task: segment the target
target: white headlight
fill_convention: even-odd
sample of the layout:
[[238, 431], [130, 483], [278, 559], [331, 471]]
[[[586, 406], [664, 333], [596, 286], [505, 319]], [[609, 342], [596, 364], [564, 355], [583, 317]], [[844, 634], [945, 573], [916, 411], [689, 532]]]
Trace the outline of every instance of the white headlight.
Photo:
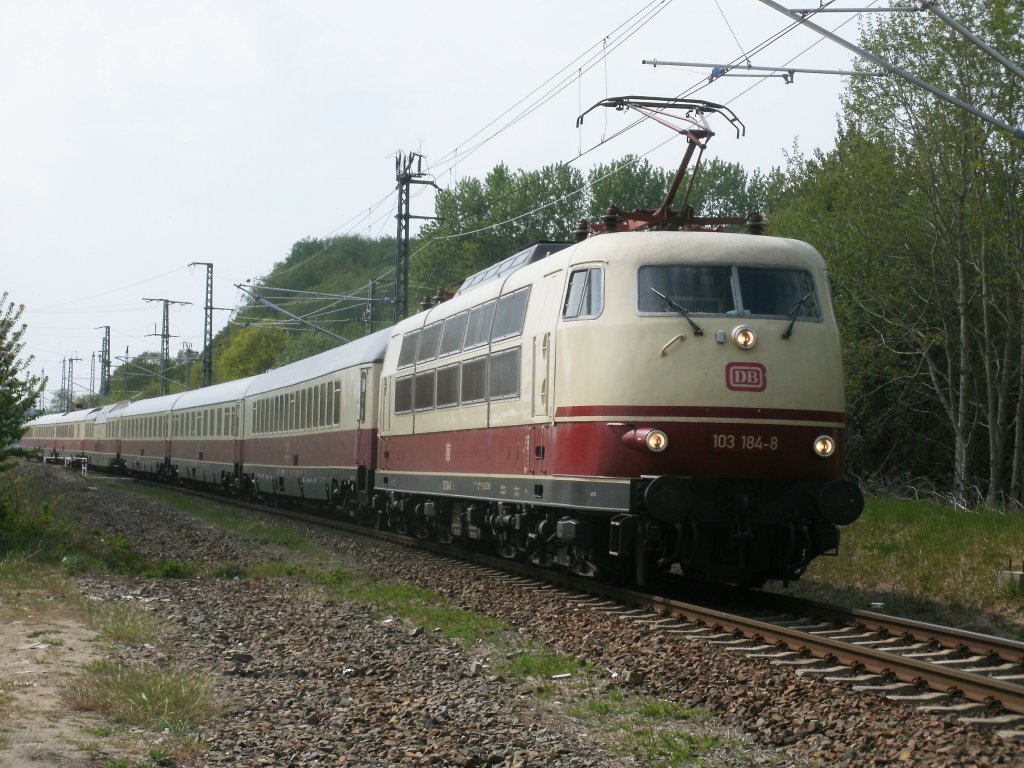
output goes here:
[[668, 447], [668, 438], [666, 433], [658, 429], [654, 429], [646, 434], [645, 443], [648, 449], [653, 452], [662, 452]]
[[831, 457], [835, 451], [836, 445], [834, 438], [827, 435], [822, 435], [814, 439], [813, 447], [816, 454], [822, 457]]
[[752, 327], [744, 325], [736, 327], [732, 333], [733, 340], [741, 349], [748, 350], [755, 346], [757, 339], [757, 335]]

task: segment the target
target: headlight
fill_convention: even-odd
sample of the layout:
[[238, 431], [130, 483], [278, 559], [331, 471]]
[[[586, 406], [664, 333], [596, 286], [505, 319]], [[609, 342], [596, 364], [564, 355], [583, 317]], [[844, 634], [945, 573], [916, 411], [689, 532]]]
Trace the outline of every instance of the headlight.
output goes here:
[[816, 454], [821, 457], [827, 458], [834, 454], [836, 446], [835, 440], [830, 436], [826, 435], [822, 435], [814, 439], [813, 447]]
[[752, 327], [744, 325], [736, 327], [732, 333], [733, 340], [741, 349], [748, 350], [755, 346], [757, 339], [757, 335]]
[[659, 453], [665, 450], [668, 445], [668, 437], [666, 433], [657, 429], [653, 429], [647, 433], [645, 440], [646, 447], [652, 452]]

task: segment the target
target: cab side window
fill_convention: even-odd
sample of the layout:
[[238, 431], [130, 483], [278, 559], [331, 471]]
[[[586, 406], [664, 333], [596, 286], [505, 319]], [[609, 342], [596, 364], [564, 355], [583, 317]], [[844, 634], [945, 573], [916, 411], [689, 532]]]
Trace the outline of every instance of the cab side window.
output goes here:
[[570, 276], [562, 313], [563, 319], [576, 319], [591, 318], [600, 315], [603, 309], [603, 270], [599, 267], [592, 267], [583, 269], [574, 270]]

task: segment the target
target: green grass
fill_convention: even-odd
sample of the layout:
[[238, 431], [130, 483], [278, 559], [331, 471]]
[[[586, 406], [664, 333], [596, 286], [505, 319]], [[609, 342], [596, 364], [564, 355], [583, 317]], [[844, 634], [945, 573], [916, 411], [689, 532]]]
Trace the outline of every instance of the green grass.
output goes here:
[[859, 608], [869, 608], [872, 603], [882, 603], [884, 612], [913, 614], [926, 619], [968, 622], [989, 631], [998, 626], [1024, 633], [1024, 609], [1019, 592], [999, 585], [996, 573], [1002, 569], [1020, 570], [1024, 549], [1024, 512], [983, 509], [971, 511], [956, 510], [932, 503], [884, 498], [868, 498], [864, 513], [856, 523], [844, 529], [838, 558], [818, 558], [792, 591], [834, 600]]
[[308, 551], [314, 546], [306, 537], [287, 527], [260, 521], [248, 514], [213, 503], [200, 500], [177, 492], [173, 490], [150, 486], [133, 486], [133, 491], [173, 508], [178, 509], [207, 524], [256, 541], [262, 544], [278, 546], [293, 550]]
[[118, 602], [114, 603], [91, 603], [86, 606], [87, 621], [90, 627], [98, 633], [102, 639], [108, 642], [128, 646], [139, 646], [147, 644], [158, 646], [165, 642], [170, 635], [170, 631], [162, 621], [146, 610], [130, 603]]
[[510, 631], [510, 627], [503, 622], [453, 606], [433, 592], [409, 585], [379, 579], [355, 572], [338, 569], [321, 577], [322, 582], [330, 589], [335, 598], [350, 601], [372, 603], [380, 613], [402, 618], [429, 631], [437, 630], [446, 638], [457, 640], [468, 647], [482, 641], [501, 644], [504, 634]]
[[577, 658], [563, 654], [559, 654], [542, 648], [527, 648], [511, 652], [507, 661], [498, 665], [495, 669], [496, 673], [513, 680], [524, 680], [532, 677], [546, 679], [565, 674], [574, 675], [579, 673], [584, 666]]
[[[673, 702], [644, 696], [629, 696], [617, 690], [610, 690], [600, 695], [586, 695], [568, 707], [568, 714], [585, 723], [590, 731], [599, 731], [618, 753], [643, 760], [646, 764], [673, 768], [679, 766], [704, 765], [708, 754], [715, 750], [727, 750], [734, 745], [727, 740], [703, 731], [703, 725], [712, 718], [704, 709], [685, 708]], [[730, 755], [731, 765], [741, 758], [737, 755]]]
[[223, 709], [214, 696], [215, 682], [212, 676], [188, 670], [158, 667], [148, 663], [126, 664], [110, 658], [88, 664], [81, 675], [64, 689], [63, 696], [69, 705], [82, 710], [99, 712], [115, 723], [139, 727], [155, 732], [166, 730], [173, 734], [184, 734], [219, 715]]

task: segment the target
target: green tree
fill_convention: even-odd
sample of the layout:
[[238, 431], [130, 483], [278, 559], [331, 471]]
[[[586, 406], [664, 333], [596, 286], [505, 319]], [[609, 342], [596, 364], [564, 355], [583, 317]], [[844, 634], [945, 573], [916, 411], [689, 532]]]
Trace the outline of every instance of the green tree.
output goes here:
[[0, 298], [0, 470], [7, 469], [10, 461], [10, 446], [22, 436], [27, 418], [38, 402], [45, 386], [45, 380], [28, 371], [34, 357], [23, 358], [24, 344], [23, 339], [27, 326], [20, 321], [25, 305], [16, 305], [10, 301], [8, 292], [4, 292]]
[[220, 382], [233, 380], [258, 374], [277, 366], [278, 357], [288, 343], [288, 332], [255, 325], [239, 330], [230, 346], [223, 350], [215, 368], [215, 378]]
[[483, 181], [471, 178], [461, 180], [452, 189], [439, 191], [434, 205], [438, 219], [425, 225], [420, 232], [419, 244], [410, 262], [410, 284], [413, 290], [432, 295], [438, 287], [453, 289], [467, 277], [537, 241], [566, 239], [575, 227], [582, 209], [583, 179], [579, 170], [563, 165], [547, 166], [538, 171], [511, 171], [503, 163], [490, 171]]
[[[913, 428], [916, 414], [929, 412], [945, 434], [949, 486], [964, 500], [978, 492], [992, 502], [1021, 497], [1024, 474], [1024, 327], [1021, 201], [1024, 143], [900, 78], [854, 78], [844, 101], [842, 128], [836, 150], [797, 164], [786, 198], [789, 211], [776, 219], [781, 234], [809, 230], [818, 236], [806, 238], [827, 249], [841, 312], [847, 322], [847, 356], [865, 367], [852, 370], [855, 394], [905, 391], [924, 396], [891, 431], [890, 442], [920, 436]], [[1024, 108], [1024, 84], [929, 15], [892, 15], [865, 28], [862, 43], [869, 50], [1010, 124], [1020, 124]], [[1012, 59], [1022, 59], [1021, 25], [1024, 4], [1018, 0], [955, 0], [946, 9]], [[879, 471], [904, 471], [906, 466], [878, 467]]]

